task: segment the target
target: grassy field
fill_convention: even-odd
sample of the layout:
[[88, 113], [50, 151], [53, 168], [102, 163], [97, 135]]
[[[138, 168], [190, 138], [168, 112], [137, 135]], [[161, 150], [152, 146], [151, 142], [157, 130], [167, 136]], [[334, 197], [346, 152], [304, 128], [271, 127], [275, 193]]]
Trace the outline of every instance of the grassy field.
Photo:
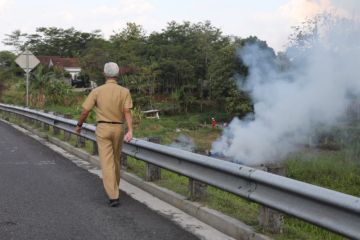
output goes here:
[[[336, 151], [314, 149], [308, 148], [298, 153], [293, 154], [283, 162], [287, 169], [287, 176], [291, 178], [360, 197], [360, 174], [359, 143], [355, 141]], [[153, 136], [162, 138], [162, 144], [171, 144], [179, 135], [184, 135], [192, 138], [196, 146], [197, 151], [202, 152], [211, 148], [211, 143], [220, 136], [222, 130], [216, 129], [212, 129], [207, 121], [211, 113], [205, 113], [199, 114], [193, 114], [174, 116], [161, 116], [161, 119], [149, 119], [143, 118], [135, 123], [135, 137], [139, 138]], [[208, 191], [208, 197], [203, 200], [203, 204], [243, 221], [261, 231], [258, 226], [258, 219], [259, 205], [240, 198], [234, 195], [209, 186]], [[291, 217], [285, 216], [284, 234], [274, 235], [268, 234], [276, 239], [343, 239], [342, 237], [296, 219]], [[162, 179], [155, 183], [159, 185], [170, 189], [185, 196], [189, 195], [187, 178], [166, 170], [162, 170]], [[46, 106], [47, 110], [71, 115], [78, 117], [80, 110], [80, 103], [76, 106], [71, 107], [55, 106]], [[143, 178], [145, 173], [145, 163], [141, 161], [129, 158], [129, 165], [128, 170]], [[10, 89], [5, 99], [10, 100], [19, 99], [18, 94]], [[91, 144], [86, 144], [86, 150], [91, 152], [92, 148]], [[74, 146], [77, 140], [73, 138], [71, 142]], [[90, 119], [90, 123], [94, 121], [94, 113]], [[63, 134], [56, 136], [63, 140]]]

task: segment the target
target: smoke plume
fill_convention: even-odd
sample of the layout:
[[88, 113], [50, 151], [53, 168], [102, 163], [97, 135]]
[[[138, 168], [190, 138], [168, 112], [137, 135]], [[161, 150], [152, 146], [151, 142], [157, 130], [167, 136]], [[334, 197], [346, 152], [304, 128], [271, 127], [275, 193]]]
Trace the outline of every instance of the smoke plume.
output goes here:
[[180, 149], [191, 152], [195, 152], [196, 148], [196, 144], [194, 143], [193, 139], [185, 135], [182, 134], [176, 138], [169, 146], [172, 147]]
[[243, 86], [251, 95], [254, 105], [254, 116], [250, 119], [241, 119], [235, 118], [224, 132], [221, 138], [214, 142], [212, 152], [223, 155], [244, 164], [253, 165], [281, 160], [289, 154], [305, 144], [317, 128], [330, 127], [338, 124], [343, 119], [347, 107], [352, 100], [360, 95], [360, 26], [359, 22], [347, 19], [327, 19], [322, 25], [316, 26], [316, 36], [300, 47], [289, 48], [286, 54], [290, 64], [285, 68], [279, 56], [273, 58], [272, 52], [257, 45], [247, 45], [239, 51], [239, 56], [249, 68], [249, 74]]

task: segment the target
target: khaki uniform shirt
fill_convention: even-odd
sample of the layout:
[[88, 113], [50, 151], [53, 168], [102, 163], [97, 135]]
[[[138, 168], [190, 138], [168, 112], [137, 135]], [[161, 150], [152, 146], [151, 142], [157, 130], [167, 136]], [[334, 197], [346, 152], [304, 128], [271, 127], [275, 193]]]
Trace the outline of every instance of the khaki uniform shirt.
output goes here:
[[116, 80], [107, 80], [105, 84], [92, 90], [82, 106], [85, 109], [89, 111], [96, 105], [96, 121], [117, 122], [124, 122], [124, 109], [126, 108], [130, 109], [133, 105], [131, 96], [129, 90], [117, 84]]

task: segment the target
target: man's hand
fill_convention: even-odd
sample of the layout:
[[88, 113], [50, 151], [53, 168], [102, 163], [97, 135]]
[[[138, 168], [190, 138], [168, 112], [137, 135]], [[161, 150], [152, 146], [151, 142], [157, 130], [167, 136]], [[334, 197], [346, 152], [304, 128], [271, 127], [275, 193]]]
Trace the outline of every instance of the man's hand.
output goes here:
[[88, 110], [84, 108], [83, 108], [82, 112], [81, 112], [79, 121], [78, 121], [76, 129], [75, 127], [75, 132], [78, 134], [82, 133], [81, 132], [82, 127], [81, 129], [81, 127], [83, 123], [84, 123], [86, 119], [89, 114], [90, 110]]
[[78, 126], [76, 126], [75, 131], [76, 133], [80, 134], [81, 132], [81, 130], [82, 128]]
[[125, 141], [128, 142], [132, 140], [133, 135], [132, 128], [133, 130], [132, 126], [132, 122], [131, 111], [129, 108], [124, 108], [124, 113], [128, 128], [128, 132], [126, 134], [124, 138]]
[[133, 136], [132, 131], [128, 131], [125, 136], [124, 139], [127, 143], [128, 142], [131, 141]]

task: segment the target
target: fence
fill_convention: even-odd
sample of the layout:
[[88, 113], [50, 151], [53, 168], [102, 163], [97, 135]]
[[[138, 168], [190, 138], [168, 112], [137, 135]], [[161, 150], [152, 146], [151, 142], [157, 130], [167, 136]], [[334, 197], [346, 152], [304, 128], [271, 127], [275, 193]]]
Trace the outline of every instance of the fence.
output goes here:
[[[128, 143], [124, 143], [123, 150], [125, 154], [144, 161], [150, 164], [172, 171], [203, 183], [208, 184], [271, 208], [301, 219], [344, 236], [355, 239], [360, 239], [360, 198], [298, 181], [245, 166], [185, 151], [138, 139], [135, 139]], [[0, 104], [0, 110], [28, 119], [39, 122], [45, 126], [51, 126], [55, 129], [64, 131], [68, 134], [73, 132], [77, 122], [72, 120], [46, 113], [16, 106]], [[84, 124], [80, 139], [87, 139], [95, 142], [95, 125]]]

